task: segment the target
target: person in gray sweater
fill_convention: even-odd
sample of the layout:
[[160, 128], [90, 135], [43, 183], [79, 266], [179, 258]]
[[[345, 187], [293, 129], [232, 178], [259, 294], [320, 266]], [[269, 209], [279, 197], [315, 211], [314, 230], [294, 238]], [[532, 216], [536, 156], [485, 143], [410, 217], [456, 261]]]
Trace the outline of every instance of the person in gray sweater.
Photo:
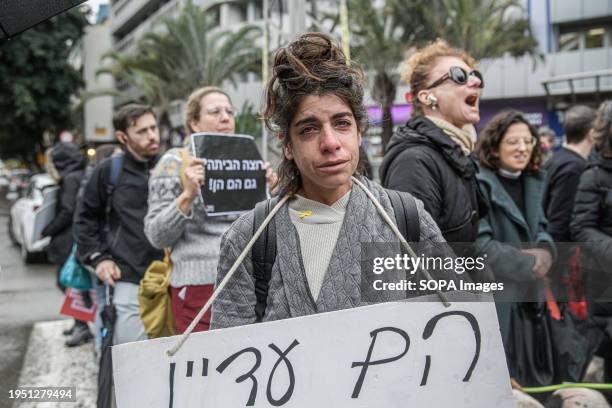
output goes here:
[[[170, 282], [172, 305], [177, 332], [182, 333], [188, 326], [212, 293], [216, 272], [221, 235], [226, 231], [235, 217], [210, 217], [206, 215], [204, 204], [199, 194], [200, 187], [204, 182], [204, 161], [190, 157], [185, 149], [175, 149], [167, 151], [157, 165], [149, 182], [148, 212], [145, 218], [145, 233], [152, 245], [158, 248], [171, 248], [172, 273]], [[196, 132], [212, 132], [232, 134], [235, 129], [235, 110], [232, 106], [229, 96], [221, 89], [214, 87], [205, 87], [195, 90], [188, 99], [186, 106], [185, 125], [186, 135]], [[210, 314], [206, 314], [198, 323], [194, 331], [203, 331], [208, 329], [210, 321]]]
[[[269, 129], [276, 133], [281, 140], [283, 156], [279, 169], [279, 196], [288, 198], [274, 216], [276, 239], [276, 256], [272, 267], [263, 322], [355, 307], [365, 304], [402, 299], [411, 295], [405, 290], [377, 290], [372, 279], [401, 279], [403, 272], [396, 270], [373, 276], [372, 269], [362, 269], [364, 257], [370, 256], [361, 244], [387, 242], [399, 250], [398, 238], [390, 226], [395, 215], [388, 192], [379, 185], [361, 176], [359, 152], [361, 137], [367, 126], [367, 114], [363, 102], [363, 72], [354, 65], [347, 65], [343, 52], [326, 34], [308, 33], [275, 52], [272, 77], [267, 85], [264, 118]], [[241, 216], [222, 237], [217, 277], [218, 293], [213, 305], [211, 330], [253, 323], [257, 321], [254, 269], [250, 251], [234, 273], [224, 282], [226, 276], [253, 235], [254, 210]], [[417, 209], [421, 244], [418, 253], [424, 248], [446, 247], [439, 228], [424, 208], [423, 203], [407, 193], [399, 193], [407, 200], [414, 200]], [[457, 281], [458, 277], [453, 273], [447, 274], [442, 271], [432, 276]], [[381, 213], [390, 216], [386, 222]], [[443, 254], [452, 255], [452, 250]], [[377, 208], [375, 201], [383, 207]]]

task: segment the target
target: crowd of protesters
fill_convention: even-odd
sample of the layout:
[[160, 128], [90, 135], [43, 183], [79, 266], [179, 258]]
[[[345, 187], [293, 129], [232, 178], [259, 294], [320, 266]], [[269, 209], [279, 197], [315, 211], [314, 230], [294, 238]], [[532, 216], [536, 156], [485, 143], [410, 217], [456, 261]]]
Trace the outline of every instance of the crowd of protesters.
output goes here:
[[[505, 290], [494, 296], [510, 376], [520, 385], [548, 385], [554, 381], [580, 381], [594, 353], [604, 358], [604, 382], [612, 382], [612, 302], [612, 280], [605, 270], [612, 260], [612, 102], [595, 109], [577, 105], [565, 112], [565, 144], [553, 153], [554, 140], [545, 129], [539, 133], [518, 110], [505, 110], [491, 119], [477, 135], [475, 126], [480, 120], [479, 103], [484, 81], [472, 57], [438, 39], [406, 60], [404, 78], [411, 88], [406, 97], [413, 107], [413, 118], [398, 128], [388, 144], [380, 171], [381, 185], [365, 177], [360, 146], [369, 125], [364, 100], [364, 74], [356, 64], [348, 64], [342, 50], [326, 34], [308, 33], [276, 52], [262, 112], [267, 128], [279, 137], [283, 157], [275, 173], [268, 164], [266, 174], [272, 206], [280, 206], [267, 245], [275, 245], [274, 259], [266, 259], [269, 275], [262, 295], [255, 256], [248, 255], [195, 328], [196, 332], [356, 307], [368, 303], [405, 299], [410, 293], [372, 293], [362, 282], [360, 243], [401, 241], [391, 223], [407, 223], [405, 240], [462, 256], [488, 255], [488, 266], [482, 271], [471, 271], [462, 278], [476, 282], [503, 282]], [[172, 268], [169, 291], [177, 334], [185, 331], [247, 246], [257, 226], [257, 208], [238, 217], [209, 217], [199, 192], [206, 179], [205, 163], [182, 148], [169, 149], [162, 157], [156, 113], [148, 106], [129, 104], [117, 110], [113, 121], [119, 146], [99, 150], [96, 163], [85, 170], [85, 161], [74, 144], [61, 142], [53, 147], [50, 157], [61, 188], [58, 215], [42, 234], [51, 237], [50, 260], [61, 268], [76, 243], [80, 262], [93, 272], [100, 313], [109, 293], [117, 311], [113, 344], [148, 339], [139, 314], [138, 287], [149, 265], [169, 252]], [[581, 369], [569, 372], [552, 362], [554, 372], [543, 372], [533, 361], [528, 339], [535, 336], [533, 318], [555, 313], [555, 295], [565, 317], [577, 323], [562, 330], [581, 330], [577, 335], [594, 340], [573, 355]], [[214, 86], [196, 89], [186, 101], [185, 135], [200, 132], [234, 134], [236, 112], [227, 93]], [[78, 345], [92, 337], [86, 322], [76, 321], [66, 345]], [[456, 275], [429, 270], [435, 279], [459, 279]], [[98, 316], [94, 335], [100, 338], [101, 324]], [[560, 327], [547, 325], [553, 335]], [[587, 287], [577, 295], [576, 287]]]

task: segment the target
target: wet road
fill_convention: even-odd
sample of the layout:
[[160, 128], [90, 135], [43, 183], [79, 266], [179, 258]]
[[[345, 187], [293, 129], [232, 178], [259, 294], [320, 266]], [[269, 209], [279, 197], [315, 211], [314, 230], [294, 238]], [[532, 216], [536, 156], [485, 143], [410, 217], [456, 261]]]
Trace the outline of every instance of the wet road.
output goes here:
[[25, 265], [20, 257], [19, 248], [12, 245], [8, 237], [7, 229], [8, 219], [8, 204], [0, 198], [0, 408], [10, 408], [12, 403], [8, 399], [8, 390], [15, 387], [18, 382], [31, 330], [35, 322], [61, 319], [59, 312], [63, 299], [62, 295], [55, 285], [55, 268], [50, 265], [41, 263], [29, 265]]

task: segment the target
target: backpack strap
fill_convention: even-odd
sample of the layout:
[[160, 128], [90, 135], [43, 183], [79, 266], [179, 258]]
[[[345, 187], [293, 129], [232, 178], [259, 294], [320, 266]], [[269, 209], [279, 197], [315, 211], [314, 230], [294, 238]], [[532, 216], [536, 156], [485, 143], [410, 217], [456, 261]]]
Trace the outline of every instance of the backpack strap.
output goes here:
[[385, 189], [391, 202], [391, 204], [394, 210], [397, 226], [400, 232], [407, 242], [420, 242], [420, 221], [415, 199], [409, 195], [402, 194], [395, 190]]
[[[270, 222], [256, 241], [251, 249], [252, 263], [254, 270], [256, 302], [255, 310], [257, 322], [261, 322], [265, 314], [272, 268], [276, 258], [276, 235], [274, 222]], [[402, 194], [394, 190], [386, 190], [395, 213], [398, 228], [408, 242], [418, 242], [420, 238], [420, 222], [415, 199], [410, 196]], [[254, 209], [253, 234], [257, 231], [271, 210], [278, 203], [278, 196], [268, 200], [257, 203]]]
[[112, 196], [117, 185], [123, 169], [124, 154], [119, 154], [111, 156], [111, 161], [109, 178], [109, 182], [106, 186], [106, 193], [105, 216], [105, 231], [109, 233], [110, 225], [110, 214], [112, 210]]
[[[252, 264], [254, 269], [255, 287], [255, 291], [257, 302], [255, 307], [255, 311], [257, 318], [257, 322], [262, 322], [267, 305], [267, 299], [272, 268], [276, 257], [276, 233], [274, 219], [266, 227], [254, 244], [252, 248]], [[257, 203], [254, 210], [253, 235], [261, 225], [271, 210], [278, 203], [278, 197], [273, 198]]]

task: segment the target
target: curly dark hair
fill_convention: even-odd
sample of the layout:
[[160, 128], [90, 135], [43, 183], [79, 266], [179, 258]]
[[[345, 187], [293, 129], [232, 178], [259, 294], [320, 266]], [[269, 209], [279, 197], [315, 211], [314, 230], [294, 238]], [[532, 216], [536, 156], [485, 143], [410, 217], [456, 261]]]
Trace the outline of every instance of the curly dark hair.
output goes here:
[[[265, 107], [263, 115], [267, 127], [279, 137], [283, 148], [283, 157], [278, 170], [280, 194], [294, 194], [301, 188], [302, 182], [298, 168], [294, 161], [286, 157], [285, 149], [291, 142], [289, 129], [295, 114], [302, 101], [309, 95], [318, 95], [333, 94], [345, 102], [350, 109], [362, 134], [367, 130], [367, 112], [363, 102], [363, 86], [364, 78], [363, 71], [353, 64], [349, 66], [340, 47], [332, 42], [329, 36], [321, 33], [306, 33], [286, 46], [277, 50], [274, 55], [272, 73], [265, 90]], [[356, 172], [363, 172], [364, 166], [360, 159]]]
[[612, 158], [612, 101], [606, 99], [600, 106], [597, 111], [596, 117], [593, 126], [593, 133], [596, 145], [601, 155], [607, 158]]
[[497, 171], [500, 166], [499, 158], [492, 154], [499, 151], [499, 147], [509, 127], [514, 124], [521, 123], [527, 125], [532, 136], [537, 141], [533, 148], [531, 158], [525, 170], [527, 173], [534, 174], [538, 172], [542, 161], [538, 133], [534, 126], [530, 124], [524, 116], [522, 112], [515, 110], [506, 110], [495, 115], [487, 124], [481, 132], [475, 148], [475, 156], [477, 161], [483, 166], [492, 170]]

